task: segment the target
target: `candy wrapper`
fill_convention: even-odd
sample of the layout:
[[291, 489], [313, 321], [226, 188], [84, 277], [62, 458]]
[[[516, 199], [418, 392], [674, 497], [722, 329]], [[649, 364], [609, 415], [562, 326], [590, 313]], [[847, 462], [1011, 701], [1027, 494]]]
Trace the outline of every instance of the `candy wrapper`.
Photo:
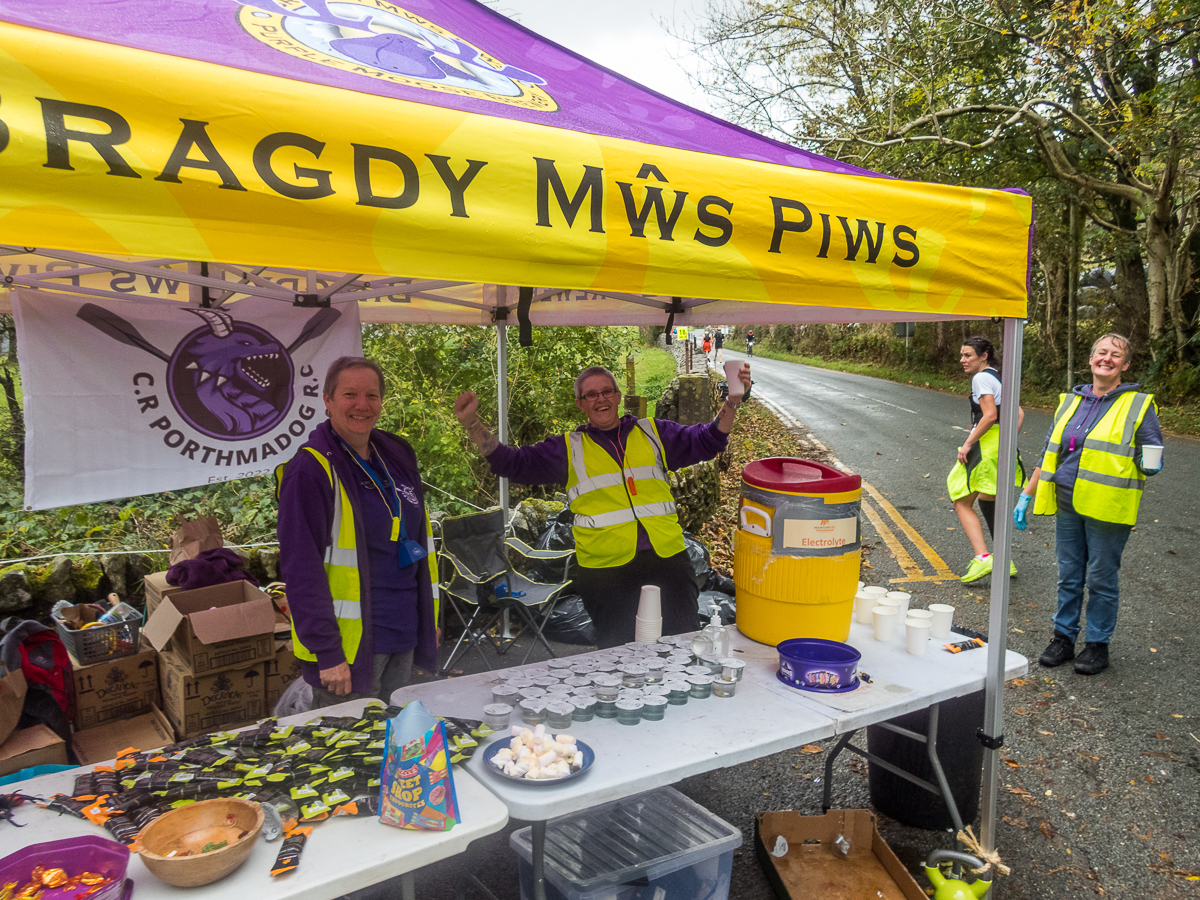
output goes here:
[[432, 830], [449, 830], [458, 820], [457, 802], [447, 749], [445, 724], [430, 714], [420, 702], [412, 702], [387, 723], [380, 798], [380, 820], [386, 824], [406, 828]]

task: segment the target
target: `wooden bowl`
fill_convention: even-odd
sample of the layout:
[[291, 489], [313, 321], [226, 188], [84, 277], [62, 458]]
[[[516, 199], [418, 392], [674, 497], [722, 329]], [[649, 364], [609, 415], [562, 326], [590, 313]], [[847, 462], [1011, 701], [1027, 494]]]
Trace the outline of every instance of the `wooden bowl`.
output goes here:
[[[264, 815], [259, 804], [237, 799], [214, 799], [194, 803], [168, 812], [151, 822], [140, 833], [136, 847], [146, 867], [161, 880], [177, 887], [193, 887], [212, 883], [238, 868], [248, 857], [262, 828]], [[226, 846], [203, 853], [205, 845], [227, 841]]]

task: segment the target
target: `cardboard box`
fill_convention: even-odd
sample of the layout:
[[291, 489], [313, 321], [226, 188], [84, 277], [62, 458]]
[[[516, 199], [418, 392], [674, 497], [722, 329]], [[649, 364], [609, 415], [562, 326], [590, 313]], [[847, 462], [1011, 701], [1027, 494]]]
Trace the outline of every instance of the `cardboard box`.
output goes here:
[[72, 736], [72, 745], [80, 765], [87, 765], [112, 760], [122, 751], [132, 747], [141, 750], [151, 750], [174, 743], [176, 739], [173, 727], [157, 706], [151, 706], [148, 713], [129, 719], [77, 732]]
[[28, 728], [14, 731], [0, 747], [0, 776], [9, 775], [29, 767], [44, 765], [66, 765], [68, 762], [65, 741], [42, 723]]
[[160, 653], [168, 649], [185, 664], [192, 675], [200, 676], [228, 669], [244, 669], [250, 664], [273, 659], [275, 654], [275, 606], [270, 597], [244, 580], [205, 588], [179, 592], [165, 597], [143, 628], [142, 634]]
[[265, 684], [264, 667], [260, 664], [240, 669], [226, 670], [199, 676], [193, 674], [187, 662], [169, 650], [159, 656], [160, 682], [163, 700], [163, 709], [181, 740], [214, 731], [250, 724], [265, 716]]
[[27, 688], [27, 683], [21, 669], [15, 669], [0, 679], [0, 745], [14, 732], [22, 714]]
[[157, 651], [144, 645], [145, 649], [134, 655], [111, 660], [84, 667], [72, 656], [76, 701], [75, 729], [81, 731], [148, 712], [152, 706], [160, 704]]
[[163, 598], [181, 592], [184, 588], [167, 582], [166, 571], [147, 574], [144, 579], [146, 618], [150, 617], [160, 604]]
[[267, 714], [271, 714], [286, 688], [301, 675], [300, 663], [295, 656], [291, 641], [277, 641], [275, 659], [264, 664], [266, 670], [265, 701]]
[[[866, 809], [832, 810], [823, 816], [803, 817], [792, 811], [760, 812], [756, 822], [756, 851], [765, 873], [780, 900], [858, 900], [870, 897], [879, 900], [927, 900], [926, 895], [879, 834], [874, 815]], [[834, 839], [842, 834], [850, 843], [850, 854], [842, 855], [834, 845]], [[776, 858], [771, 852], [781, 835], [789, 845], [785, 855]]]

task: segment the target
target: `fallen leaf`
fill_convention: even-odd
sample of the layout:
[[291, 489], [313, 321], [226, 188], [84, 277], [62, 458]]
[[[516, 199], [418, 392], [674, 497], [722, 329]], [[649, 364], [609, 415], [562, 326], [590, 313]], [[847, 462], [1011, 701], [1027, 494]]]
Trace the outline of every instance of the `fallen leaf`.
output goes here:
[[1030, 714], [1028, 710], [1020, 708], [1016, 708], [1012, 711], [1017, 715], [1026, 716]]
[[1143, 778], [1144, 782], [1149, 783], [1154, 783], [1154, 779], [1152, 775], [1145, 775]]
[[1168, 740], [1170, 739], [1166, 734], [1156, 733], [1155, 736], [1157, 739], [1164, 740]]
[[1154, 653], [1156, 653], [1158, 652], [1156, 648], [1150, 648], [1150, 651]]
[[1042, 822], [1039, 828], [1039, 830], [1047, 840], [1052, 840], [1058, 832], [1049, 822]]
[[1170, 759], [1175, 758], [1168, 754], [1163, 752], [1141, 751], [1141, 755], [1158, 758]]
[[1031, 797], [1033, 796], [1031, 792], [1015, 787], [1006, 787], [1003, 791], [1018, 795]]
[[811, 754], [823, 752], [823, 748], [817, 745], [807, 744], [800, 748], [801, 752]]
[[877, 451], [877, 456], [882, 456], [882, 453]]
[[1039, 733], [1046, 736], [1054, 736], [1054, 733], [1052, 732], [1041, 730], [1039, 728]]
[[1025, 679], [1017, 678], [1012, 680], [1008, 683], [1016, 687], [1021, 687], [1025, 686], [1029, 682]]
[[921, 477], [925, 478], [929, 478], [931, 473], [926, 473], [926, 474]]
[[1007, 824], [1018, 828], [1027, 829], [1028, 825], [1025, 820], [1008, 816], [1002, 816], [1002, 820]]
[[1013, 768], [1018, 768], [1022, 767], [1021, 764], [1013, 760], [1005, 759], [1004, 762], [1007, 765]]

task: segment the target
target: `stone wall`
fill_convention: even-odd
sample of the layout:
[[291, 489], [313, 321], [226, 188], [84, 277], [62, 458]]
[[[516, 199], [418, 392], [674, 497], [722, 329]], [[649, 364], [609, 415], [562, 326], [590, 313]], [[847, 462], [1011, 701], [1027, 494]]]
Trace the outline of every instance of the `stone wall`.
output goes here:
[[[59, 556], [50, 561], [19, 562], [0, 569], [0, 618], [13, 615], [52, 624], [49, 611], [58, 600], [65, 600], [72, 603], [103, 602], [111, 592], [140, 610], [144, 607], [144, 576], [167, 567], [166, 552], [159, 554], [106, 554], [98, 556]], [[245, 568], [264, 585], [279, 578], [277, 548], [269, 547], [237, 551], [245, 561]]]

